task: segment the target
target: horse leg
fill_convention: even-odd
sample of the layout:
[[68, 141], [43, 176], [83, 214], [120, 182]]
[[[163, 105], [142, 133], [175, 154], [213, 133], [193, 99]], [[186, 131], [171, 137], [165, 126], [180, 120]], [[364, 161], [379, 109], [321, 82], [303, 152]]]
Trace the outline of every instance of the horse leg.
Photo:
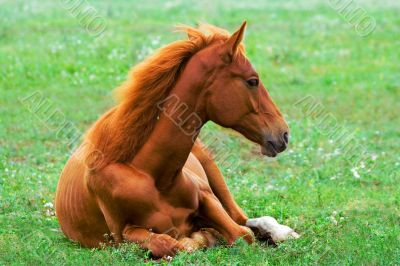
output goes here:
[[154, 257], [159, 258], [170, 256], [174, 256], [178, 251], [191, 251], [187, 248], [179, 241], [166, 234], [160, 234], [154, 233], [146, 229], [130, 225], [127, 225], [123, 231], [123, 236], [124, 240], [138, 244], [141, 248], [146, 249], [150, 251]]
[[215, 230], [211, 228], [204, 228], [199, 231], [195, 232], [192, 233], [190, 237], [184, 237], [179, 239], [179, 243], [180, 243], [184, 246], [186, 251], [190, 252], [203, 248], [212, 247], [216, 245], [223, 237]]
[[228, 243], [228, 244], [232, 244], [238, 238], [242, 237], [249, 243], [254, 243], [254, 235], [248, 227], [242, 226], [236, 223], [228, 214], [225, 210], [220, 202], [212, 192], [205, 192], [201, 200], [200, 205], [200, 215], [205, 218], [208, 223], [220, 233]]
[[268, 242], [272, 242], [274, 244], [285, 241], [291, 238], [297, 239], [301, 236], [291, 228], [285, 225], [279, 224], [275, 218], [269, 216], [265, 216], [259, 218], [249, 219], [245, 225], [257, 232], [256, 233], [257, 237], [267, 240]]
[[223, 176], [218, 167], [212, 158], [212, 156], [208, 149], [203, 145], [199, 139], [197, 139], [193, 147], [192, 152], [197, 158], [199, 160], [205, 171], [211, 188], [214, 193], [230, 216], [236, 223], [247, 226], [257, 233], [257, 238], [262, 239], [266, 238], [267, 239], [271, 238], [275, 242], [280, 242], [292, 237], [297, 239], [298, 234], [288, 227], [283, 225], [275, 226], [275, 224], [272, 226], [268, 219], [264, 217], [249, 219], [235, 201], [227, 186]]
[[199, 160], [205, 171], [211, 188], [214, 193], [230, 216], [235, 222], [241, 225], [245, 225], [245, 224], [248, 219], [244, 212], [238, 205], [231, 194], [222, 174], [213, 159], [211, 154], [205, 146], [197, 139], [192, 149], [192, 152], [197, 158]]
[[[156, 197], [150, 192], [143, 192], [146, 184], [145, 178], [139, 179], [132, 178], [135, 173], [131, 168], [122, 164], [113, 164], [92, 175], [89, 179], [88, 186], [97, 198], [97, 202], [106, 222], [108, 228], [115, 243], [118, 244], [124, 241], [127, 241], [139, 244], [143, 248], [151, 251], [154, 257], [160, 258], [166, 256], [171, 256], [175, 255], [177, 251], [186, 249], [177, 240], [166, 234], [158, 234], [141, 227], [125, 223], [132, 211], [132, 206], [138, 205], [139, 206], [149, 207], [141, 199], [145, 197]], [[137, 189], [139, 185], [143, 189]]]
[[169, 256], [174, 256], [179, 251], [184, 251], [191, 252], [203, 248], [215, 246], [221, 238], [220, 234], [211, 228], [206, 228], [196, 232], [192, 233], [190, 237], [184, 237], [177, 240], [166, 234], [157, 234], [145, 229], [130, 225], [127, 225], [123, 232], [123, 236], [124, 240], [138, 244], [141, 248], [150, 250], [153, 256], [159, 258]]

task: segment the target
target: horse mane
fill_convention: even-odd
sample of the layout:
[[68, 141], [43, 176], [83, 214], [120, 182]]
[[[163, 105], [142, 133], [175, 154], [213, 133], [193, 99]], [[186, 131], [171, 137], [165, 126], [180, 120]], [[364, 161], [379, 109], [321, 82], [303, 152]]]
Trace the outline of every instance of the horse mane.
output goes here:
[[[179, 26], [177, 30], [186, 32], [188, 39], [176, 41], [161, 48], [151, 56], [131, 69], [128, 79], [115, 91], [118, 101], [117, 105], [112, 108], [96, 121], [88, 131], [81, 147], [84, 147], [82, 159], [90, 169], [97, 169], [114, 162], [127, 162], [133, 160], [135, 155], [147, 140], [154, 128], [158, 118], [160, 111], [155, 105], [166, 98], [174, 86], [187, 62], [198, 51], [215, 42], [228, 39], [229, 35], [225, 30], [209, 25], [201, 25], [198, 29], [186, 26]], [[211, 34], [203, 33], [204, 29]]]

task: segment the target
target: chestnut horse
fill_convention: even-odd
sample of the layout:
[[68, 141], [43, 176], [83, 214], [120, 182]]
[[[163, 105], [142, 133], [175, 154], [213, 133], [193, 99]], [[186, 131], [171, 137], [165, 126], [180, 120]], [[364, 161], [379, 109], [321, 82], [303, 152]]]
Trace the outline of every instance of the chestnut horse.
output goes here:
[[213, 245], [220, 236], [229, 244], [242, 237], [249, 243], [254, 242], [254, 236], [246, 225], [253, 223], [253, 227], [258, 227], [253, 220], [249, 219], [233, 199], [221, 173], [209, 153], [196, 138], [202, 126], [210, 120], [222, 126], [236, 130], [252, 141], [260, 145], [262, 154], [273, 157], [286, 148], [288, 141], [288, 126], [260, 80], [258, 75], [245, 55], [242, 43], [246, 22], [230, 37], [225, 30], [207, 25], [208, 35], [204, 34], [199, 28], [181, 27], [188, 35], [188, 39], [174, 42], [164, 47], [132, 70], [129, 78], [119, 90], [119, 104], [104, 114], [89, 130], [81, 147], [72, 155], [61, 174], [56, 193], [56, 211], [62, 230], [66, 236], [86, 247], [98, 247], [101, 243], [116, 244], [126, 241], [137, 243], [143, 248], [150, 250], [155, 257], [171, 256], [180, 250], [192, 250]]

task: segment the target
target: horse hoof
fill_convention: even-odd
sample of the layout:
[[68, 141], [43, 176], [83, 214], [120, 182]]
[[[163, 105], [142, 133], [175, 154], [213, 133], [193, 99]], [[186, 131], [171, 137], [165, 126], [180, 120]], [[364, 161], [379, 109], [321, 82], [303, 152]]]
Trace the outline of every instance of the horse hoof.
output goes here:
[[251, 228], [255, 228], [261, 238], [266, 238], [270, 237], [274, 243], [277, 243], [285, 241], [289, 239], [296, 239], [301, 236], [291, 228], [285, 225], [282, 225], [277, 222], [275, 218], [268, 216], [263, 217], [251, 219], [247, 219], [246, 226]]

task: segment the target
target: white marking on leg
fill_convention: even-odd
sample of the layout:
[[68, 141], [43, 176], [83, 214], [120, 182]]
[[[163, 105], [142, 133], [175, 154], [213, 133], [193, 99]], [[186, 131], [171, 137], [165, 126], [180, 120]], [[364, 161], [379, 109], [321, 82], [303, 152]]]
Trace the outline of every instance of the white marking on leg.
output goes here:
[[285, 225], [283, 225], [279, 224], [275, 218], [268, 216], [263, 216], [265, 217], [256, 218], [247, 220], [246, 225], [247, 227], [251, 227], [256, 228], [260, 231], [261, 235], [270, 235], [273, 241], [276, 242], [281, 242], [287, 240], [291, 238], [295, 238], [296, 239], [300, 237], [300, 235], [296, 233], [293, 229]]

